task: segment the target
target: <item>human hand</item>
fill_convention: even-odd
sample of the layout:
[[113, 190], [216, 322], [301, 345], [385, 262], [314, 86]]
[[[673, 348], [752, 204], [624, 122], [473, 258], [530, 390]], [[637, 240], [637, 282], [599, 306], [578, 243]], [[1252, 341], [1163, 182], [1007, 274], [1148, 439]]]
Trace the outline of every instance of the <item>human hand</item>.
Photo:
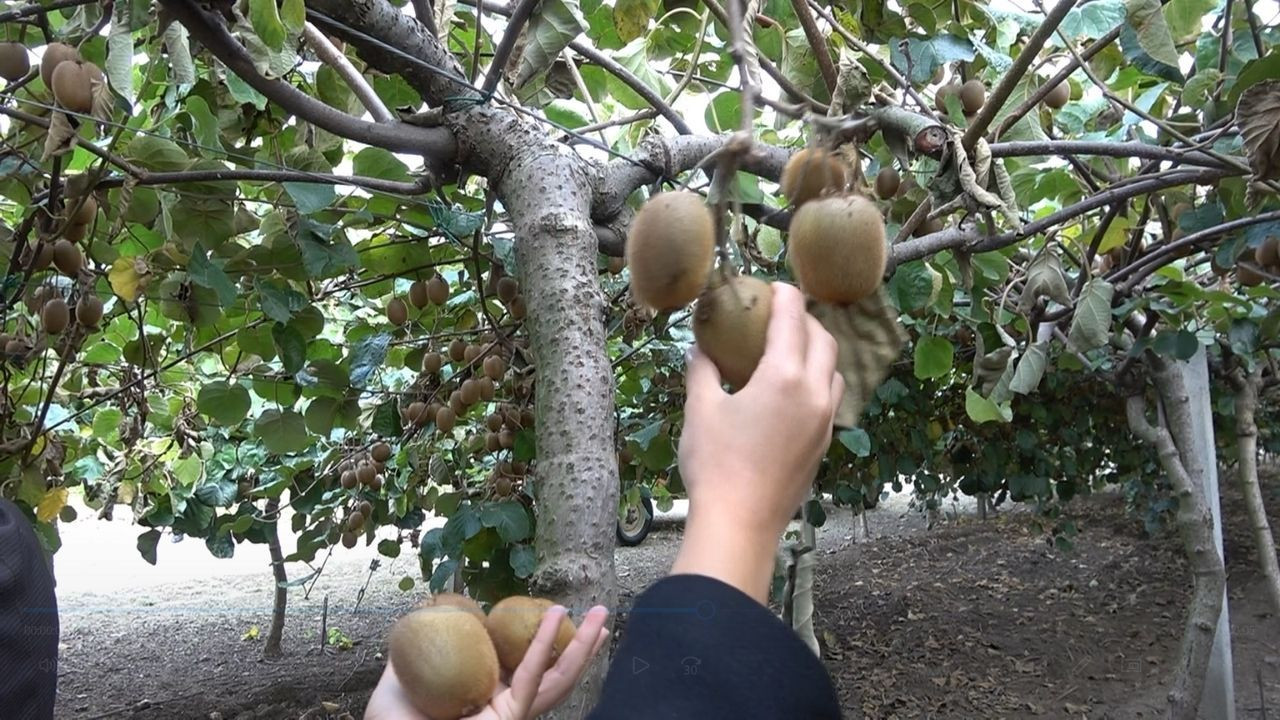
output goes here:
[[[565, 700], [608, 637], [610, 632], [603, 627], [609, 612], [602, 606], [595, 606], [586, 614], [571, 643], [552, 665], [553, 646], [558, 627], [567, 610], [556, 605], [545, 613], [533, 641], [520, 665], [512, 675], [509, 683], [500, 682], [488, 706], [464, 720], [525, 720], [545, 713]], [[431, 720], [414, 707], [389, 662], [366, 708], [364, 720]]]
[[843, 393], [843, 378], [835, 371], [837, 348], [834, 338], [805, 309], [804, 297], [793, 285], [773, 283], [773, 299], [764, 355], [747, 385], [733, 395], [724, 392], [716, 366], [701, 351], [694, 351], [686, 373], [687, 393], [683, 433], [679, 443], [679, 468], [691, 500], [684, 542], [672, 572], [706, 574], [723, 580], [762, 600], [767, 592], [777, 540], [811, 489], [816, 469], [831, 439], [833, 418]]

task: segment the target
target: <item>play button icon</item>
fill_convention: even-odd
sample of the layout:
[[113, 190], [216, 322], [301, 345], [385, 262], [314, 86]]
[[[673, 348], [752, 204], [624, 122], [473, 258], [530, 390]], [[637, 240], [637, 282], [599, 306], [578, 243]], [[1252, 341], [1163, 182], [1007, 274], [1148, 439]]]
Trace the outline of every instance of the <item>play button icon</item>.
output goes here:
[[633, 674], [639, 674], [650, 667], [649, 663], [638, 657], [633, 656], [632, 663]]

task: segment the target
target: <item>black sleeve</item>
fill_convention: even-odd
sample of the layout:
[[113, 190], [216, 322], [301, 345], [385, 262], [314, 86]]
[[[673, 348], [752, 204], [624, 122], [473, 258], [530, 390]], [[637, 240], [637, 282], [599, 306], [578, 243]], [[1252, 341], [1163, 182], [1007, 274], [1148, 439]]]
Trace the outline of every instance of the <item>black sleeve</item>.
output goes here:
[[5, 720], [49, 720], [53, 718], [56, 690], [59, 629], [53, 579], [42, 548], [28, 520], [14, 504], [0, 497], [0, 716]]
[[829, 676], [819, 659], [782, 621], [761, 604], [735, 588], [712, 578], [694, 575], [676, 575], [659, 580], [636, 599], [604, 684], [601, 700], [589, 717], [593, 720], [611, 720], [615, 718], [686, 718], [781, 719], [840, 718], [840, 708]]

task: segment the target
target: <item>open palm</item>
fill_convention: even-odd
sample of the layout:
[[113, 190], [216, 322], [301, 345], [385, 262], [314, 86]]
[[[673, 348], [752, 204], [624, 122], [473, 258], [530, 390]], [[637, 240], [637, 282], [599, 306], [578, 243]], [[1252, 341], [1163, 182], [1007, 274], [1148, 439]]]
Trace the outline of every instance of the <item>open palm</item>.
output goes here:
[[[547, 611], [523, 660], [510, 679], [510, 684], [500, 682], [487, 707], [465, 720], [525, 720], [550, 710], [566, 698], [609, 635], [604, 626], [608, 611], [602, 606], [593, 607], [585, 616], [572, 641], [558, 659], [553, 659], [553, 645], [557, 629], [567, 610], [557, 605]], [[364, 720], [436, 720], [425, 715], [414, 707], [389, 662], [366, 708]]]

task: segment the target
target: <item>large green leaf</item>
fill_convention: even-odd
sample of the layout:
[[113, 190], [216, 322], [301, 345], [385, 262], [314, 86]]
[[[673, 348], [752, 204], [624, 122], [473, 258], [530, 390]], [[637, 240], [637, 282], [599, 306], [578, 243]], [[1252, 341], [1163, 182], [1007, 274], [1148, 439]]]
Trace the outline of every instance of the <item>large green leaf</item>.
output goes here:
[[237, 296], [237, 290], [226, 273], [209, 259], [206, 251], [201, 243], [197, 242], [193, 250], [188, 267], [188, 272], [193, 282], [213, 290], [216, 294], [220, 304], [224, 307], [231, 305]]
[[655, 16], [660, 4], [658, 0], [618, 0], [613, 9], [613, 23], [619, 37], [624, 43], [628, 43], [637, 38], [643, 36], [648, 28], [650, 19]]
[[251, 400], [248, 390], [239, 384], [231, 384], [222, 380], [213, 380], [202, 385], [197, 395], [197, 409], [216, 423], [225, 426], [235, 426], [246, 418], [251, 407]]
[[254, 433], [263, 443], [270, 452], [283, 455], [301, 452], [310, 446], [311, 438], [306, 428], [304, 417], [292, 410], [267, 409], [260, 414], [255, 423]]
[[914, 368], [915, 376], [920, 379], [937, 378], [943, 377], [949, 373], [953, 364], [954, 348], [951, 342], [944, 337], [928, 336], [920, 339], [916, 344], [914, 355]]
[[525, 46], [516, 72], [515, 86], [522, 86], [548, 69], [568, 44], [588, 28], [577, 0], [547, 0], [540, 4], [525, 29]]
[[278, 51], [283, 48], [287, 33], [280, 16], [276, 0], [249, 0], [248, 16], [253, 30], [261, 41], [271, 50]]
[[480, 521], [486, 527], [494, 528], [503, 542], [508, 543], [518, 542], [529, 537], [532, 531], [532, 527], [528, 513], [523, 503], [513, 500], [494, 503], [490, 503], [483, 506], [480, 512]]
[[310, 278], [321, 279], [337, 276], [358, 266], [359, 259], [354, 249], [342, 233], [336, 232], [333, 226], [320, 224], [306, 217], [298, 218], [295, 240], [301, 253], [305, 270]]

